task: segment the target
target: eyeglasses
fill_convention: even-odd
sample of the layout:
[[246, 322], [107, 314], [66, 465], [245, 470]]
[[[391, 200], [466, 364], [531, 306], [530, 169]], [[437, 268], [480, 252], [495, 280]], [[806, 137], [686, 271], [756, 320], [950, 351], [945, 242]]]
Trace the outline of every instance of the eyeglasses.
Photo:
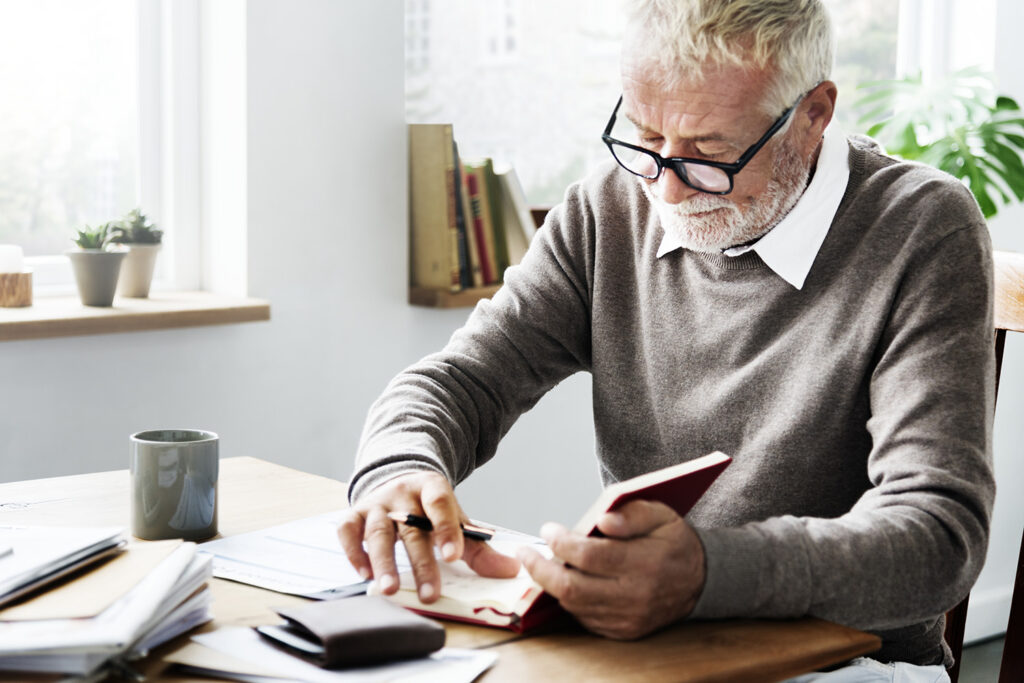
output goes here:
[[684, 184], [705, 193], [723, 195], [733, 191], [733, 178], [785, 124], [799, 103], [800, 99], [782, 113], [762, 137], [745, 151], [734, 164], [708, 160], [680, 157], [665, 158], [650, 150], [615, 139], [610, 134], [615, 124], [617, 112], [622, 102], [621, 95], [602, 136], [603, 140], [620, 166], [633, 174], [652, 180], [658, 178], [665, 168], [671, 168]]

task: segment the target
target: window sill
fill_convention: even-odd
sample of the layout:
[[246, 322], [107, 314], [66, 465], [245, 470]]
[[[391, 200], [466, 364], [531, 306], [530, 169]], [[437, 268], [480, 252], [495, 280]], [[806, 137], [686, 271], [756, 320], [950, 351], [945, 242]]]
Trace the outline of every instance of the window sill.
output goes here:
[[32, 306], [21, 308], [0, 308], [0, 341], [4, 341], [157, 330], [174, 328], [265, 321], [270, 319], [270, 305], [267, 301], [242, 297], [234, 297], [202, 292], [155, 292], [147, 299], [116, 297], [113, 306], [108, 308], [83, 306], [77, 296], [51, 297], [36, 297]]

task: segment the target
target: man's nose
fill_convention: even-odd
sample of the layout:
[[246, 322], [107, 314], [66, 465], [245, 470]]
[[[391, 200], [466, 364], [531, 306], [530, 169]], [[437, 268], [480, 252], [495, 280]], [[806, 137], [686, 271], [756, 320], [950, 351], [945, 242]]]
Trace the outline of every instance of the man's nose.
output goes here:
[[670, 204], [680, 204], [701, 192], [685, 184], [674, 169], [666, 167], [662, 171], [659, 177], [652, 181], [654, 194], [663, 201]]

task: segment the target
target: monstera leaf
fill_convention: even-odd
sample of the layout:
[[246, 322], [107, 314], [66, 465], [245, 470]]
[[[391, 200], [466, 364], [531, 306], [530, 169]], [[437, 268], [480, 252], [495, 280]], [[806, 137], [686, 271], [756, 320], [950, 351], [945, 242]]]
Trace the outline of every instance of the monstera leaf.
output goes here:
[[868, 126], [866, 133], [877, 139], [890, 154], [928, 164], [947, 172], [963, 181], [974, 195], [986, 218], [995, 215], [1000, 206], [1024, 199], [1024, 165], [1020, 156], [1024, 149], [1024, 116], [1019, 105], [1011, 98], [997, 94], [992, 77], [976, 66], [955, 72], [948, 80], [926, 84], [920, 76], [861, 84], [858, 88], [863, 94], [854, 105], [862, 112], [858, 122]]

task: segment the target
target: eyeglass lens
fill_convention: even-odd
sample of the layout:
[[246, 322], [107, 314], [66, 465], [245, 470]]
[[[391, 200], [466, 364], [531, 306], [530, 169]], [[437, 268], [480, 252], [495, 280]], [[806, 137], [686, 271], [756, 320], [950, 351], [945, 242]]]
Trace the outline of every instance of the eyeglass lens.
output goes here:
[[[669, 166], [679, 175], [684, 182], [695, 188], [715, 192], [723, 192], [730, 190], [730, 180], [728, 174], [720, 168], [701, 164], [682, 162], [669, 162]], [[633, 173], [649, 179], [658, 178], [660, 169], [656, 160], [651, 154], [622, 145], [612, 143], [611, 148], [617, 161], [625, 168]]]

